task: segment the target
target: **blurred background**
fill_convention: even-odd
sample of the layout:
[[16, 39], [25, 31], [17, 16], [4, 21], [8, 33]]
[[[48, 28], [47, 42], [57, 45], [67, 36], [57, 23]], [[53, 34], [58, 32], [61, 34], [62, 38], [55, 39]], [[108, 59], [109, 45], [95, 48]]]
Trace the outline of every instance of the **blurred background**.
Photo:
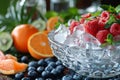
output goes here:
[[[38, 2], [39, 5], [42, 5], [46, 7], [44, 9], [47, 11], [54, 10], [55, 11], [59, 11], [63, 9], [65, 10], [65, 6], [66, 8], [66, 9], [70, 7], [75, 7], [79, 9], [82, 9], [93, 12], [94, 10], [95, 12], [95, 8], [96, 8], [101, 4], [108, 4], [114, 6], [118, 6], [116, 5], [120, 4], [120, 0], [113, 0], [115, 1], [111, 0], [86, 0], [88, 1], [84, 0], [27, 0], [25, 1], [29, 2], [29, 5], [26, 6], [33, 6], [30, 4], [36, 3], [34, 2]], [[0, 8], [0, 14], [5, 14], [7, 11], [7, 7], [8, 9], [10, 2], [13, 0], [1, 0], [0, 5], [1, 10]], [[56, 3], [60, 3], [63, 2], [61, 3], [66, 2], [66, 4], [62, 5], [63, 6], [54, 4]], [[26, 0], [17, 0], [15, 1], [23, 2]], [[91, 9], [86, 9], [90, 7], [91, 7]]]

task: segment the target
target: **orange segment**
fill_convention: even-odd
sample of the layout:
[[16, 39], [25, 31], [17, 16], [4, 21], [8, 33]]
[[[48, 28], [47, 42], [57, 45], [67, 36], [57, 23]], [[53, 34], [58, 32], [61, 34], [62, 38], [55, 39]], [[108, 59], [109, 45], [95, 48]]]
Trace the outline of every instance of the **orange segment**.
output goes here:
[[29, 38], [28, 43], [28, 49], [32, 57], [37, 58], [35, 59], [39, 59], [47, 57], [52, 57], [53, 56], [52, 51], [49, 45], [48, 38], [48, 36], [46, 32], [45, 31], [43, 32], [39, 32], [34, 34]]
[[17, 58], [14, 56], [10, 54], [7, 54], [5, 55], [6, 59], [12, 59], [16, 61], [17, 61]]
[[63, 22], [63, 19], [57, 16], [56, 16], [49, 18], [47, 22], [47, 30], [50, 31], [54, 29], [55, 29], [55, 27], [56, 23], [60, 21], [61, 22]]
[[19, 63], [16, 61], [11, 59], [7, 59], [5, 60], [1, 60], [0, 63], [0, 72], [3, 74], [9, 75], [14, 74], [18, 72], [21, 72], [26, 70], [27, 66], [27, 64], [23, 63]]

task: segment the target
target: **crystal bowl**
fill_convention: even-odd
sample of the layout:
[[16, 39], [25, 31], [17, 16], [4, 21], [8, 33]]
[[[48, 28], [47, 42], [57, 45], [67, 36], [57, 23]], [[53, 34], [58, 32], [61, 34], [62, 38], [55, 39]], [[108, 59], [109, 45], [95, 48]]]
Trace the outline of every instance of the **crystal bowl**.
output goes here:
[[70, 47], [64, 44], [62, 44], [54, 40], [55, 32], [56, 31], [53, 31], [48, 34], [48, 37], [50, 44], [51, 47], [54, 55], [60, 60], [62, 61], [63, 65], [73, 70], [79, 74], [85, 76], [95, 78], [107, 78], [115, 76], [120, 74], [120, 47], [115, 47], [112, 49], [101, 48], [91, 49], [80, 48], [76, 46]]

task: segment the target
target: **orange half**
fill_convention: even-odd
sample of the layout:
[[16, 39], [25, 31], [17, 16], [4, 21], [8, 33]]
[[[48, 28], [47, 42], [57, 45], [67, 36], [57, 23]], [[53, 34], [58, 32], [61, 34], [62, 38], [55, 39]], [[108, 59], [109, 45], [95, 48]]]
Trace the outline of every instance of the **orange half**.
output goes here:
[[28, 43], [28, 49], [32, 57], [36, 58], [34, 59], [39, 59], [48, 57], [52, 57], [53, 55], [52, 51], [50, 47], [48, 39], [48, 35], [47, 35], [46, 31], [42, 32], [38, 32], [34, 34], [29, 38]]

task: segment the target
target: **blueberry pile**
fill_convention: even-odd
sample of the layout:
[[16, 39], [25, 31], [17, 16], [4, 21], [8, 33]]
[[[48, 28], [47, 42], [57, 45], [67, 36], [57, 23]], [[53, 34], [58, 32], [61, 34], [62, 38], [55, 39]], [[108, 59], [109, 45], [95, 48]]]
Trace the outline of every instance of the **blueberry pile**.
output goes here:
[[71, 70], [67, 68], [62, 65], [61, 61], [60, 61], [56, 58], [55, 57], [51, 58], [41, 59], [37, 61], [35, 60], [29, 61], [28, 57], [27, 56], [23, 56], [20, 61], [26, 63], [28, 63], [28, 67], [26, 71], [25, 72], [21, 72], [14, 75], [14, 80], [120, 80], [120, 78], [118, 77], [107, 79], [98, 79], [90, 78], [78, 75], [78, 74]]

